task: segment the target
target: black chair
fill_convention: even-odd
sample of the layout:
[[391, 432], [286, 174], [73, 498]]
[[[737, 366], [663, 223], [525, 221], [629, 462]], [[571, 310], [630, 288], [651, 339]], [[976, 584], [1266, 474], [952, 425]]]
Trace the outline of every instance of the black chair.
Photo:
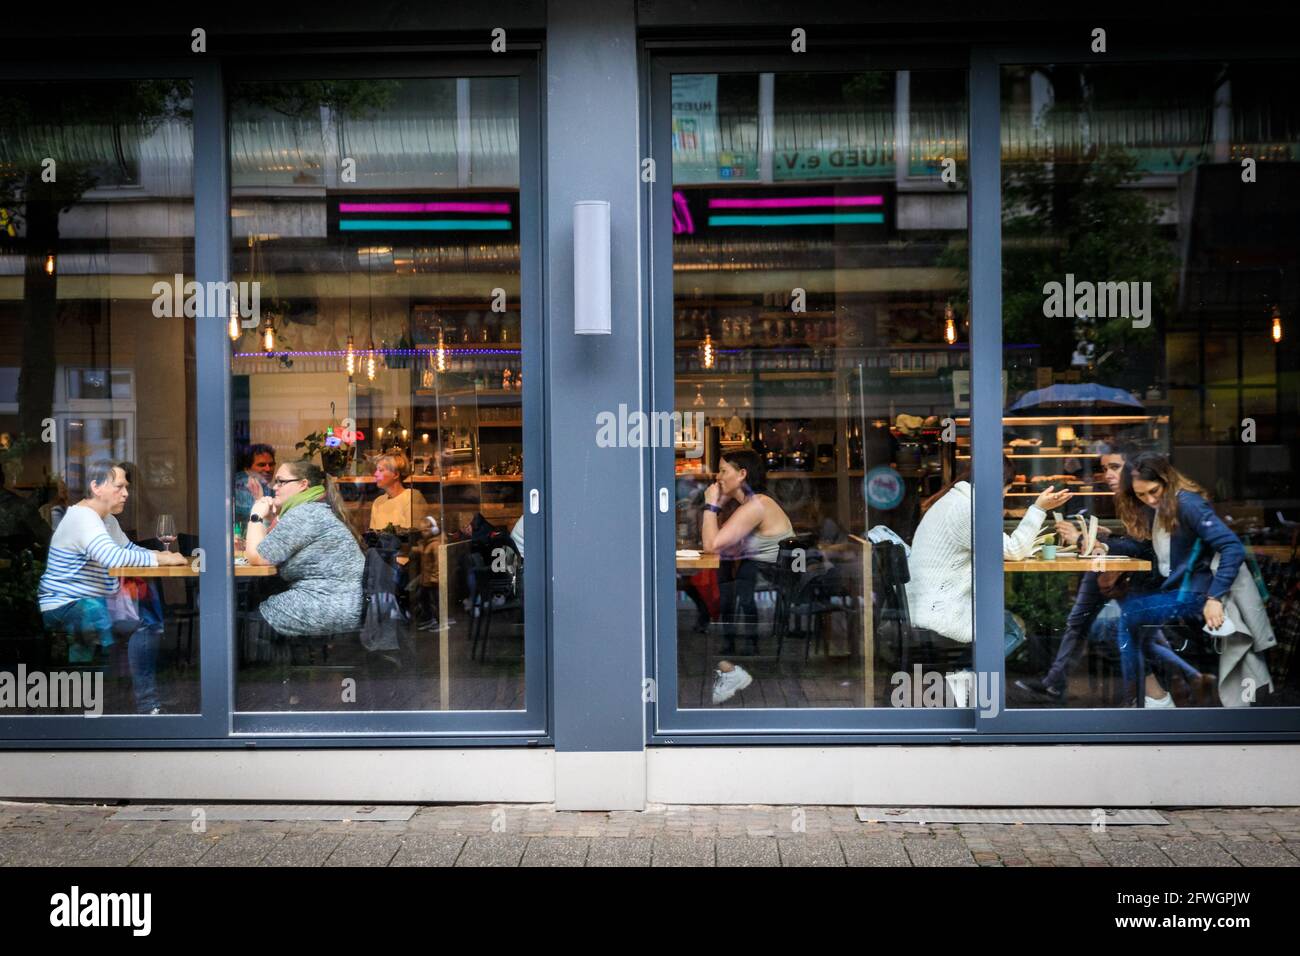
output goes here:
[[[805, 662], [809, 659], [814, 643], [824, 643], [822, 625], [826, 614], [849, 613], [851, 606], [845, 601], [837, 602], [831, 599], [848, 597], [836, 569], [824, 566], [822, 553], [816, 549], [816, 535], [791, 536], [780, 543], [777, 562], [771, 572], [777, 596], [772, 632], [777, 639], [777, 658], [779, 662], [786, 638], [805, 640]], [[804, 570], [795, 570], [794, 564], [801, 551]]]
[[472, 621], [470, 629], [471, 660], [486, 661], [488, 644], [494, 614], [515, 611], [523, 612], [522, 562], [512, 544], [510, 549], [516, 556], [515, 571], [492, 570], [492, 558], [485, 557], [480, 547], [476, 546], [469, 556], [469, 584]]
[[881, 634], [885, 623], [892, 622], [897, 638], [897, 657], [900, 670], [908, 674], [915, 663], [921, 663], [924, 670], [933, 669], [947, 671], [971, 667], [973, 646], [949, 639], [929, 629], [916, 626], [912, 623], [907, 593], [910, 575], [904, 546], [891, 542], [872, 543], [873, 576], [875, 595], [876, 634]]

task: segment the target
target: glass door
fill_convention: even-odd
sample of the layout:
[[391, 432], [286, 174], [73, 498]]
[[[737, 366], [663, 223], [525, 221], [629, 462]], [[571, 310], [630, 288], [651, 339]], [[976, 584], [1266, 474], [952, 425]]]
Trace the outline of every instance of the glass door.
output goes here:
[[436, 732], [541, 729], [543, 710], [543, 528], [529, 504], [540, 478], [535, 89], [529, 70], [492, 75], [410, 65], [381, 72], [332, 64], [324, 74], [267, 75], [252, 67], [230, 86], [232, 278], [260, 294], [258, 314], [232, 314], [233, 434], [244, 461], [235, 474], [236, 688], [237, 727], [252, 733], [302, 727]]
[[970, 334], [967, 276], [966, 68], [866, 69], [852, 63], [818, 72], [661, 60], [655, 75], [656, 157], [671, 188], [655, 186], [656, 262], [670, 262], [655, 279], [657, 399], [673, 411], [675, 448], [657, 455], [658, 486], [673, 488], [674, 511], [659, 522], [659, 729], [843, 729], [868, 726], [949, 727], [970, 724], [973, 617], [971, 561], [946, 566], [938, 555], [948, 535], [970, 539], [970, 485], [956, 452], [959, 440], [969, 449], [969, 429], [957, 420], [969, 408]]

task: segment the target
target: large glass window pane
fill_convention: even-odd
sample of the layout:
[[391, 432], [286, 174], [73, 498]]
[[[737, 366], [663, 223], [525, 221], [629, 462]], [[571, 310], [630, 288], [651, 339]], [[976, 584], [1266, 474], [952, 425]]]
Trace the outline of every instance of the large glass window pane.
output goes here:
[[[673, 76], [673, 175], [675, 408], [680, 420], [677, 438], [677, 663], [680, 707], [845, 708], [913, 705], [929, 682], [928, 705], [969, 706], [972, 625], [969, 484], [957, 482], [969, 459], [969, 314], [966, 294], [965, 83], [962, 71], [697, 75]], [[945, 542], [964, 538], [966, 550], [952, 554]]]
[[1004, 451], [1016, 467], [1005, 498], [1008, 533], [1020, 528], [1005, 567], [1007, 609], [1028, 638], [1008, 656], [1009, 706], [1180, 708], [1296, 705], [1294, 576], [1300, 503], [1296, 475], [1298, 382], [1294, 315], [1300, 303], [1297, 178], [1294, 163], [1300, 129], [1295, 103], [1276, 89], [1294, 64], [1193, 63], [1144, 66], [1040, 65], [1007, 67], [1003, 74], [1003, 328], [1007, 393]]
[[199, 712], [198, 570], [182, 558], [197, 547], [194, 325], [198, 302], [186, 284], [193, 270], [192, 142], [189, 81], [124, 81], [0, 83], [0, 420], [0, 714], [102, 713], [115, 715]]
[[514, 77], [242, 83], [231, 91], [233, 277], [250, 290], [232, 324], [234, 425], [241, 465], [234, 478], [238, 671], [236, 706], [241, 711], [515, 710], [524, 708], [522, 335], [520, 324], [518, 90]]

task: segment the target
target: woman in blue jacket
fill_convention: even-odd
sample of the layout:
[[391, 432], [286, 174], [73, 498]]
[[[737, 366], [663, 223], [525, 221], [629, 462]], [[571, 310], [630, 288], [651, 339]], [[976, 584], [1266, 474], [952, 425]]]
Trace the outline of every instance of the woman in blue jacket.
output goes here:
[[[1161, 582], [1157, 591], [1134, 596], [1121, 602], [1119, 642], [1126, 681], [1141, 681], [1136, 671], [1140, 651], [1163, 659], [1179, 668], [1205, 701], [1215, 678], [1200, 673], [1158, 639], [1155, 626], [1187, 618], [1203, 618], [1207, 627], [1218, 628], [1224, 621], [1223, 600], [1231, 589], [1246, 553], [1241, 542], [1217, 515], [1201, 488], [1173, 467], [1166, 456], [1146, 451], [1129, 461], [1123, 471], [1115, 505], [1130, 538], [1115, 541], [1112, 552], [1153, 558]], [[1172, 706], [1172, 698], [1165, 697], [1153, 706]], [[1210, 568], [1216, 554], [1220, 557], [1217, 572]]]

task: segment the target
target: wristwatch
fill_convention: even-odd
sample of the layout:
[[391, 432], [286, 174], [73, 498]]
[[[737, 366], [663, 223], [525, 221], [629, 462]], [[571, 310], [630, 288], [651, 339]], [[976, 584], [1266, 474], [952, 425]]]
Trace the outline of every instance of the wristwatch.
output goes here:
[[263, 523], [263, 518], [259, 515], [255, 513], [250, 513], [248, 520], [249, 523]]
[[707, 502], [704, 506], [705, 510], [711, 511], [716, 514], [722, 510], [720, 506], [713, 504], [707, 504]]

